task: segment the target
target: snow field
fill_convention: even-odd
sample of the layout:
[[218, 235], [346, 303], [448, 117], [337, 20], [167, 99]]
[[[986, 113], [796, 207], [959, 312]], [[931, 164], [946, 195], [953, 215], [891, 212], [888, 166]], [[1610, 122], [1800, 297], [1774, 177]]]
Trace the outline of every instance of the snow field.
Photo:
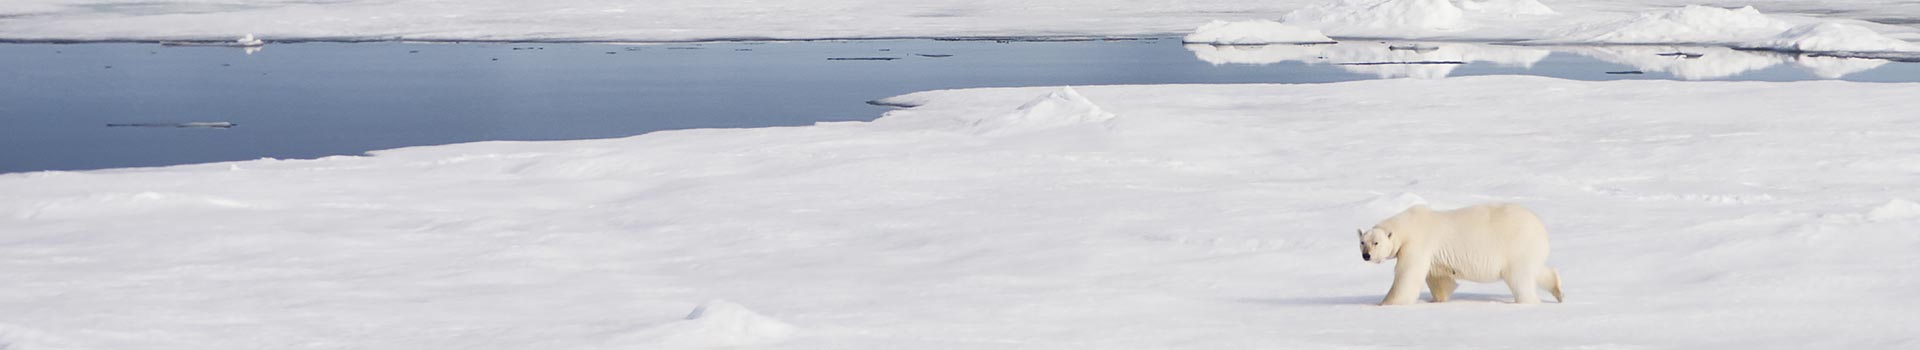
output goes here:
[[[242, 348], [609, 349], [745, 345], [756, 348], [1124, 348], [1657, 347], [1763, 348], [1785, 344], [1886, 349], [1920, 346], [1912, 300], [1920, 265], [1902, 257], [1920, 246], [1910, 229], [1920, 222], [1920, 144], [1909, 133], [1920, 84], [1580, 81], [1501, 76], [1305, 85], [1101, 86], [930, 91], [885, 100], [907, 106], [876, 121], [783, 128], [669, 131], [618, 139], [551, 142], [490, 142], [387, 150], [365, 157], [249, 161], [160, 168], [0, 174], [0, 340], [14, 349], [238, 349]], [[1523, 202], [1547, 220], [1571, 304], [1509, 305], [1504, 285], [1464, 284], [1456, 302], [1380, 309], [1392, 267], [1360, 262], [1352, 232], [1415, 202], [1451, 207], [1488, 201]], [[980, 124], [1018, 114], [1028, 123]]]

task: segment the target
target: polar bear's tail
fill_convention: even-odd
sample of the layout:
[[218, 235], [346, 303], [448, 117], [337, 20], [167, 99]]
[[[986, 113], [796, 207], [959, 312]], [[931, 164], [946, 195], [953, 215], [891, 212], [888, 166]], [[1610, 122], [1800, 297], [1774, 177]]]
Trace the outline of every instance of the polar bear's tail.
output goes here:
[[1557, 270], [1549, 267], [1541, 271], [1537, 278], [1537, 283], [1539, 286], [1546, 287], [1554, 297], [1557, 302], [1564, 303], [1565, 301], [1562, 291], [1561, 281]]

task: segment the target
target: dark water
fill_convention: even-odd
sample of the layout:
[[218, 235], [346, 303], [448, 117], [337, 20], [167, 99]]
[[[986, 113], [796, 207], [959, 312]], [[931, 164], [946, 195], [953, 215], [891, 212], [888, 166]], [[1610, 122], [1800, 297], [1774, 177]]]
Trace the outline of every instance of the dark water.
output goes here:
[[[0, 44], [0, 172], [154, 166], [263, 158], [309, 158], [399, 147], [491, 140], [552, 140], [619, 137], [670, 129], [804, 125], [820, 121], [871, 120], [885, 110], [862, 102], [921, 90], [1008, 86], [1187, 83], [1315, 83], [1398, 77], [1433, 78], [1464, 75], [1525, 74], [1588, 80], [1635, 79], [1920, 81], [1920, 64], [1794, 56], [1703, 48], [1525, 48], [1440, 43], [1422, 50], [1390, 50], [1383, 42], [1314, 47], [1186, 47], [1173, 40], [1032, 42], [893, 40], [887, 41], [675, 44], [671, 45], [326, 43], [274, 44], [250, 55], [238, 48], [161, 46], [152, 44]], [[106, 125], [184, 122], [232, 122], [233, 128], [110, 127]], [[1342, 65], [1342, 63], [1458, 60], [1460, 65]], [[1691, 50], [1706, 54], [1696, 60], [1657, 54]]]

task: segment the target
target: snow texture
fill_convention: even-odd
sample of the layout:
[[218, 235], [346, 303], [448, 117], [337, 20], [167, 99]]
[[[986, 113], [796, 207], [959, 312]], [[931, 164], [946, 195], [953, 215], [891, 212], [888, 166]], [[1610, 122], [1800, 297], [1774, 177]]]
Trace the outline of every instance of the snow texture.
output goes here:
[[1752, 7], [1730, 9], [1706, 6], [1690, 5], [1683, 8], [1666, 11], [1646, 13], [1631, 19], [1573, 28], [1561, 36], [1569, 42], [1621, 44], [1708, 44], [1741, 42], [1750, 38], [1770, 36], [1791, 28], [1792, 24], [1761, 13]]
[[1087, 125], [1109, 127], [1114, 120], [1114, 114], [1106, 112], [1070, 87], [1063, 87], [1038, 97], [1005, 114], [970, 120], [969, 128], [974, 134], [991, 135], [1003, 135]]
[[682, 320], [646, 330], [640, 333], [640, 339], [650, 339], [667, 348], [697, 348], [765, 346], [777, 343], [796, 333], [796, 328], [789, 324], [754, 312], [740, 305], [722, 300], [710, 300], [696, 308]]
[[1511, 16], [1524, 16], [1553, 15], [1559, 13], [1536, 0], [1464, 0], [1459, 3], [1459, 7], [1466, 11]]
[[1793, 52], [1920, 52], [1920, 45], [1886, 36], [1872, 29], [1859, 25], [1826, 21], [1804, 21], [1800, 24], [1763, 13], [1751, 6], [1731, 9], [1696, 5], [1690, 5], [1683, 8], [1668, 11], [1646, 13], [1632, 19], [1579, 25], [1560, 30], [1551, 37], [1532, 41], [1536, 43], [1629, 44], [1705, 44]]
[[1468, 23], [1465, 12], [1448, 0], [1338, 0], [1331, 3], [1304, 8], [1285, 15], [1286, 23], [1320, 28], [1329, 33], [1346, 36], [1404, 36], [1410, 33], [1449, 32], [1467, 29]]
[[1742, 45], [1751, 48], [1761, 48], [1792, 52], [1920, 52], [1920, 45], [1905, 41], [1886, 37], [1870, 29], [1854, 25], [1835, 23], [1813, 23], [1797, 26], [1778, 34], [1773, 39]]
[[[1104, 349], [1397, 348], [1457, 344], [1501, 348], [1920, 348], [1920, 305], [1907, 296], [1920, 287], [1920, 261], [1902, 258], [1920, 249], [1920, 157], [1918, 84], [1623, 81], [1588, 82], [1512, 76], [1287, 85], [1088, 86], [927, 91], [885, 100], [905, 106], [875, 121], [778, 128], [683, 130], [604, 140], [474, 143], [377, 151], [368, 156], [231, 162], [156, 168], [0, 174], [0, 338], [10, 349], [649, 349], [738, 344], [770, 349]], [[1553, 237], [1553, 264], [1565, 277], [1572, 304], [1509, 305], [1504, 284], [1464, 284], [1451, 303], [1378, 308], [1392, 271], [1358, 259], [1353, 232], [1412, 202], [1445, 208], [1491, 201], [1521, 202], [1542, 214]], [[1124, 122], [1110, 127], [1042, 128], [1011, 137], [977, 135], [969, 124], [1036, 104], [1076, 111], [1092, 100]], [[698, 318], [686, 319], [694, 304], [718, 298], [739, 303], [710, 302]]]
[[1267, 20], [1236, 21], [1214, 21], [1200, 27], [1182, 39], [1187, 43], [1227, 45], [1294, 44], [1321, 43], [1334, 43], [1333, 39], [1329, 38], [1316, 29], [1301, 28]]

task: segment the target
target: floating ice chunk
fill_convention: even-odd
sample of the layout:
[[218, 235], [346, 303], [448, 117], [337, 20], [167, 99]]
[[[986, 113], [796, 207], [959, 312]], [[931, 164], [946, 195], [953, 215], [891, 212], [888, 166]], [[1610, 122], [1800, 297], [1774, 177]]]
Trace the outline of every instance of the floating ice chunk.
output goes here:
[[1447, 32], [1465, 29], [1468, 25], [1463, 10], [1447, 0], [1343, 0], [1335, 3], [1313, 6], [1290, 12], [1285, 17], [1286, 23], [1316, 26], [1325, 32], [1337, 35], [1405, 36], [1409, 32]]
[[793, 335], [798, 329], [792, 325], [757, 313], [738, 304], [718, 299], [707, 302], [697, 307], [682, 321], [649, 329], [642, 333], [656, 338], [661, 345], [671, 348], [687, 348], [761, 346], [776, 343]]
[[256, 38], [253, 34], [249, 33], [234, 42], [235, 46], [246, 47], [256, 47], [265, 45], [264, 41]]
[[1836, 23], [1815, 23], [1797, 26], [1780, 33], [1771, 38], [1741, 45], [1747, 48], [1766, 49], [1795, 52], [1920, 52], [1920, 45], [1902, 40], [1887, 37], [1870, 29], [1855, 25]]
[[1756, 38], [1767, 37], [1791, 28], [1791, 24], [1766, 15], [1751, 7], [1732, 9], [1694, 5], [1690, 5], [1683, 8], [1665, 11], [1644, 13], [1635, 18], [1578, 26], [1563, 31], [1559, 40], [1547, 40], [1551, 42], [1571, 42], [1637, 44], [1715, 43], [1728, 43], [1741, 42]]
[[1189, 43], [1228, 45], [1295, 44], [1318, 43], [1331, 43], [1335, 41], [1316, 29], [1298, 27], [1267, 20], [1257, 20], [1230, 22], [1216, 20], [1200, 27], [1193, 33], [1186, 36], [1182, 41]]
[[975, 120], [970, 125], [970, 129], [976, 134], [987, 135], [1008, 134], [1081, 125], [1098, 125], [1105, 126], [1113, 120], [1114, 114], [1106, 112], [1069, 86], [1062, 88], [1035, 99], [1006, 114]]

